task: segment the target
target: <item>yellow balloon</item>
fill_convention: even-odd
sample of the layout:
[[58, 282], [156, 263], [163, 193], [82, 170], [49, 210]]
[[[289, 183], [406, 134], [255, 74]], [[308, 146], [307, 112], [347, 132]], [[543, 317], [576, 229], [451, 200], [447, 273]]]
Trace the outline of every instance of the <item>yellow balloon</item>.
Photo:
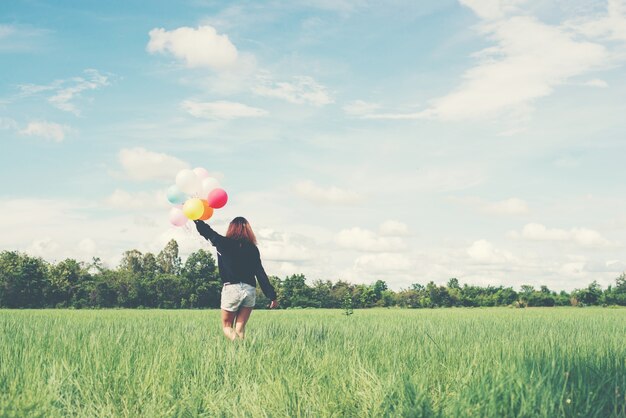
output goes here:
[[197, 198], [193, 198], [186, 201], [183, 207], [183, 212], [188, 219], [192, 220], [196, 220], [200, 218], [203, 214], [204, 210], [204, 206], [201, 200]]

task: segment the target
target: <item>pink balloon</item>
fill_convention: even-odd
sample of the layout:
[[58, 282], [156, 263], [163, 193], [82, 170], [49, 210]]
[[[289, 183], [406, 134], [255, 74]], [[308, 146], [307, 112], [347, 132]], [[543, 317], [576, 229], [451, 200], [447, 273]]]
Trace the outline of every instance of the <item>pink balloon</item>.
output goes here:
[[175, 208], [171, 208], [169, 216], [170, 221], [172, 225], [177, 226], [182, 226], [186, 224], [188, 220], [187, 218], [181, 209], [177, 207], [173, 207]]
[[228, 200], [228, 196], [225, 190], [220, 188], [216, 188], [210, 192], [207, 199], [210, 207], [217, 209], [222, 208], [226, 204]]

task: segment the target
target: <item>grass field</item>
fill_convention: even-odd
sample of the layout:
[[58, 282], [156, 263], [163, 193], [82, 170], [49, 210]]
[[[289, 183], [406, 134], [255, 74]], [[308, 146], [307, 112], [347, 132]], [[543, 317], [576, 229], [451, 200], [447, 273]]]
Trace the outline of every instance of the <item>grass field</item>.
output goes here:
[[494, 308], [419, 310], [382, 309], [356, 311], [350, 318], [332, 310], [255, 311], [251, 317], [247, 340], [231, 343], [222, 338], [218, 311], [74, 311], [60, 310], [26, 311], [0, 311], [0, 416], [274, 416], [477, 416], [546, 416], [626, 416], [626, 309], [559, 308], [525, 309]]

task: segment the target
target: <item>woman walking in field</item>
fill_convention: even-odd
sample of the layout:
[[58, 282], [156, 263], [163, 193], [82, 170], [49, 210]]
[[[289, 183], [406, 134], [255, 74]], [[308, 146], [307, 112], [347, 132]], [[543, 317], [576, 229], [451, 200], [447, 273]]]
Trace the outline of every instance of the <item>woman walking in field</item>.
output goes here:
[[231, 340], [238, 338], [244, 339], [245, 333], [245, 327], [255, 304], [256, 296], [256, 283], [257, 279], [263, 292], [271, 301], [270, 308], [276, 308], [278, 305], [275, 291], [268, 278], [262, 265], [255, 236], [248, 221], [242, 217], [237, 217], [231, 221], [225, 236], [220, 235], [207, 224], [202, 221], [196, 220], [196, 227], [199, 233], [216, 247], [218, 255], [218, 264], [220, 275], [223, 285], [221, 296], [222, 324], [225, 336]]

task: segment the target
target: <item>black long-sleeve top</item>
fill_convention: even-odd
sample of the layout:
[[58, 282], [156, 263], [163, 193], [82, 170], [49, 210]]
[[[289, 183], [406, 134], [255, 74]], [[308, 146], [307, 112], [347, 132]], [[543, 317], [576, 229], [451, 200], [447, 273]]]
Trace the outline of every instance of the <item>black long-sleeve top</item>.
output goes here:
[[271, 300], [276, 300], [276, 294], [261, 263], [260, 254], [257, 246], [252, 243], [242, 240], [237, 240], [222, 236], [203, 221], [195, 220], [197, 231], [206, 239], [210, 241], [217, 250], [218, 258], [218, 266], [221, 279], [223, 283], [246, 283], [256, 288], [256, 279], [265, 295]]

